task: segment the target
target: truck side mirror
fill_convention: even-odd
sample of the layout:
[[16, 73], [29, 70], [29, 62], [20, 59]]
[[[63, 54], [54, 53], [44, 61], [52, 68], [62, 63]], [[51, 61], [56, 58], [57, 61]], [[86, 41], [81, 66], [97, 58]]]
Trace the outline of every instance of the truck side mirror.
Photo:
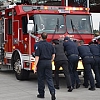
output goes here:
[[33, 20], [28, 20], [27, 29], [27, 33], [34, 33], [34, 25]]

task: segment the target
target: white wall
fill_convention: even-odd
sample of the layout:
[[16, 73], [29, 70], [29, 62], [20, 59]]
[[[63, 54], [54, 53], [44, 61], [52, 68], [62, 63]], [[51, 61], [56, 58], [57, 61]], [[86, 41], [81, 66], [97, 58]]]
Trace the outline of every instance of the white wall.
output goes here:
[[95, 30], [99, 30], [99, 26], [100, 18], [100, 13], [91, 13], [92, 14], [93, 26], [94, 30], [97, 29]]

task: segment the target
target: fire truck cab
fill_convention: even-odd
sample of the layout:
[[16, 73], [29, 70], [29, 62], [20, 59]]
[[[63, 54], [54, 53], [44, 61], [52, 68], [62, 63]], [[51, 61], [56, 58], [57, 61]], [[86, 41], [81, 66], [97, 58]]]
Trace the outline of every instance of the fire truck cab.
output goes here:
[[88, 8], [81, 7], [77, 7], [57, 6], [43, 6], [29, 5], [23, 4], [21, 5], [14, 5], [10, 6], [4, 10], [4, 15], [2, 11], [2, 15], [1, 13], [2, 19], [0, 20], [0, 24], [2, 21], [3, 25], [0, 26], [3, 26], [1, 34], [3, 34], [4, 39], [2, 43], [1, 44], [1, 62], [3, 65], [7, 65], [10, 66], [9, 69], [13, 69], [15, 72], [16, 78], [19, 80], [28, 79], [30, 71], [34, 71], [34, 63], [35, 59], [33, 55], [34, 51], [34, 44], [39, 41], [40, 34], [45, 31], [48, 35], [47, 41], [50, 42], [54, 39], [59, 39], [62, 37], [68, 36], [74, 40], [84, 40], [85, 43], [89, 43], [93, 37], [92, 22], [90, 13]]

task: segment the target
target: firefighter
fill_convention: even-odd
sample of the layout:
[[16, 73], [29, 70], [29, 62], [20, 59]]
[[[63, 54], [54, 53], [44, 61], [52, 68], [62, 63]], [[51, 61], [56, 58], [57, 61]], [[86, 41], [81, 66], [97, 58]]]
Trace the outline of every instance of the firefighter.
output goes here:
[[84, 84], [83, 84], [87, 89], [89, 85], [88, 80], [90, 82], [90, 86], [89, 90], [94, 91], [95, 89], [95, 85], [93, 75], [91, 70], [93, 65], [94, 65], [95, 62], [92, 54], [88, 45], [84, 45], [84, 42], [83, 41], [79, 41], [78, 43], [78, 47], [79, 55], [82, 59], [82, 61], [84, 68]]
[[[100, 50], [100, 36], [98, 36], [97, 40], [99, 48], [99, 52]], [[99, 68], [99, 75], [100, 73], [100, 64], [98, 68]], [[100, 58], [100, 55], [99, 56]]]
[[34, 74], [37, 70], [38, 80], [38, 90], [39, 94], [36, 96], [39, 98], [44, 98], [45, 90], [44, 92], [45, 86], [44, 82], [45, 78], [48, 85], [49, 90], [51, 95], [51, 100], [55, 100], [56, 99], [55, 94], [55, 90], [52, 77], [52, 65], [51, 61], [53, 61], [55, 56], [55, 50], [52, 44], [47, 42], [46, 40], [47, 38], [47, 34], [43, 32], [41, 35], [42, 40], [39, 42], [35, 50], [35, 65]]
[[75, 88], [75, 84], [76, 84], [76, 88], [79, 88], [80, 86], [80, 80], [78, 74], [77, 69], [79, 58], [78, 53], [79, 55], [76, 43], [72, 41], [71, 40], [69, 37], [65, 37], [64, 40], [64, 45], [63, 43], [64, 47], [64, 48], [67, 53], [67, 55], [69, 63], [68, 62], [69, 66], [68, 64], [69, 68], [69, 70], [71, 78], [72, 83], [72, 87]]
[[54, 74], [55, 84], [56, 82], [55, 87], [57, 89], [59, 89], [59, 68], [62, 67], [63, 68], [64, 76], [65, 74], [65, 79], [67, 84], [68, 92], [72, 92], [72, 90], [73, 90], [70, 76], [68, 66], [68, 60], [65, 54], [64, 49], [63, 42], [61, 43], [58, 39], [57, 41], [56, 39], [52, 41], [55, 48], [56, 53], [55, 56], [56, 54], [54, 62], [55, 66], [55, 73]]
[[94, 66], [92, 66], [93, 71], [94, 71], [96, 82], [96, 84], [95, 84], [97, 88], [100, 88], [100, 75], [98, 70], [100, 63], [100, 54], [99, 47], [96, 43], [95, 45], [95, 42], [93, 42], [89, 45], [92, 55], [93, 53], [93, 55], [95, 62]]

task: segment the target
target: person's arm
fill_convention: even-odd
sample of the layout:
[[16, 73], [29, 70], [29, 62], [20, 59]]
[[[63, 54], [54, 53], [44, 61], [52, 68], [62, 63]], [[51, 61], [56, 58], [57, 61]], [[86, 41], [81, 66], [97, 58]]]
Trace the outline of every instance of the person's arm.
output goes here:
[[51, 61], [54, 61], [55, 57], [56, 49], [55, 51], [55, 46], [52, 46], [52, 57]]
[[51, 61], [54, 61], [55, 55], [56, 54], [52, 54], [52, 58]]
[[35, 61], [34, 72], [35, 74], [37, 71], [37, 65], [39, 60], [39, 56], [35, 56]]
[[39, 41], [38, 44], [35, 49], [35, 60], [34, 73], [38, 72], [37, 71], [37, 65], [39, 60], [40, 52], [39, 45]]

